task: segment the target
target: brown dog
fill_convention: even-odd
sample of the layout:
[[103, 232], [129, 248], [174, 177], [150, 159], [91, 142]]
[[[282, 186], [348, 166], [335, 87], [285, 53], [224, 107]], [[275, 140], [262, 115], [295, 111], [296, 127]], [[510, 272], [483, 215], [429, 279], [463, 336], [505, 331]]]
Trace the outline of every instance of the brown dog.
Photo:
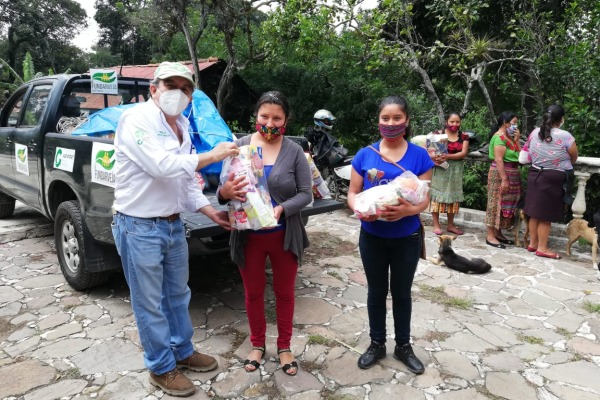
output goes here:
[[582, 219], [574, 219], [569, 222], [567, 229], [567, 234], [568, 240], [566, 248], [566, 255], [571, 255], [571, 246], [574, 242], [580, 238], [584, 238], [584, 239], [592, 244], [592, 263], [595, 268], [597, 255], [598, 245], [598, 234], [596, 230], [598, 228], [593, 228], [588, 226], [588, 222]]
[[491, 265], [481, 258], [468, 259], [455, 253], [451, 246], [452, 241], [457, 238], [455, 236], [447, 235], [440, 235], [438, 238], [440, 245], [438, 252], [438, 258], [428, 257], [428, 260], [437, 265], [441, 264], [442, 262], [449, 268], [463, 273], [480, 274], [486, 273], [490, 271]]
[[529, 225], [528, 227], [529, 218], [520, 207], [516, 209], [513, 226], [511, 231], [512, 231], [514, 238], [514, 242], [516, 247], [521, 247], [519, 236], [521, 225], [524, 221], [525, 227], [525, 234], [524, 232], [522, 247], [527, 247], [529, 239]]

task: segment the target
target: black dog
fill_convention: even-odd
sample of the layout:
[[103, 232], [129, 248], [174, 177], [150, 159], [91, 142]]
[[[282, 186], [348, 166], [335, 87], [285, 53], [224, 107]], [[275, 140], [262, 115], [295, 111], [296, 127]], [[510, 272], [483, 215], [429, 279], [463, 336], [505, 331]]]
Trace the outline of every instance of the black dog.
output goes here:
[[440, 245], [438, 252], [439, 255], [437, 259], [429, 257], [427, 259], [437, 265], [443, 262], [448, 268], [464, 273], [471, 274], [483, 274], [489, 272], [491, 269], [491, 265], [481, 258], [477, 258], [469, 260], [465, 257], [459, 255], [454, 252], [451, 246], [452, 241], [457, 237], [449, 235], [440, 235], [438, 238]]

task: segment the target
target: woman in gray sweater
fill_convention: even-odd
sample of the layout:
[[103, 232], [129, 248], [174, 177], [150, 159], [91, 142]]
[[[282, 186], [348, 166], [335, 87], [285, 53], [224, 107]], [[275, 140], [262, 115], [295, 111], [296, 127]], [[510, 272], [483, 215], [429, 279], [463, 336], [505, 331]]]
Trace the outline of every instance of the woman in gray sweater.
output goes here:
[[[301, 147], [284, 136], [289, 116], [289, 104], [283, 93], [273, 91], [263, 94], [257, 103], [256, 132], [236, 141], [237, 146], [252, 145], [261, 147], [265, 173], [275, 217], [279, 225], [274, 228], [257, 231], [232, 231], [230, 243], [232, 260], [239, 266], [245, 290], [245, 302], [250, 328], [250, 338], [253, 348], [244, 363], [246, 371], [251, 372], [258, 369], [265, 352], [266, 324], [264, 305], [264, 293], [266, 284], [265, 267], [266, 257], [270, 258], [273, 274], [273, 288], [276, 299], [276, 310], [278, 334], [277, 347], [282, 369], [288, 375], [295, 376], [299, 368], [290, 349], [294, 305], [294, 288], [298, 265], [301, 264], [303, 251], [309, 244], [300, 211], [312, 201], [310, 168]], [[234, 178], [233, 173], [217, 192], [220, 203], [232, 199], [244, 202], [246, 193], [244, 177]]]

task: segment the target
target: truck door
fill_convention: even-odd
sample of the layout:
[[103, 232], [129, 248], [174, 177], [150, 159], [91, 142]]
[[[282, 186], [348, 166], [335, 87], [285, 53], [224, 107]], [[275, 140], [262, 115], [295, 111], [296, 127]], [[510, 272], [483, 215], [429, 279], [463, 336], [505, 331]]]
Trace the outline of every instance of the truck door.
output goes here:
[[45, 112], [50, 93], [53, 86], [51, 83], [42, 83], [32, 86], [21, 107], [21, 117], [14, 131], [11, 154], [16, 198], [39, 210], [43, 210], [42, 190], [43, 186], [41, 169], [43, 168], [43, 133], [41, 129], [43, 124], [48, 117]]
[[23, 113], [24, 98], [28, 91], [28, 88], [23, 88], [12, 96], [5, 105], [2, 114], [2, 121], [0, 121], [0, 186], [7, 194], [14, 195], [15, 191], [13, 159], [14, 147], [14, 140], [17, 126], [21, 124]]

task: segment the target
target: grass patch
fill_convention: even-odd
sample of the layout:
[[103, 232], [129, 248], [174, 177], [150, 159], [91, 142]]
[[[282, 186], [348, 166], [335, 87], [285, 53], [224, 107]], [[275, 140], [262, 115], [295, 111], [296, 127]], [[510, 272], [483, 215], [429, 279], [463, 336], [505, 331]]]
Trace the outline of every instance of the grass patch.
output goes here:
[[582, 237], [580, 237], [577, 241], [579, 246], [589, 246], [592, 244], [584, 238]]
[[241, 332], [237, 330], [230, 327], [225, 327], [219, 335], [226, 335], [230, 334], [234, 336], [234, 340], [231, 344], [231, 347], [229, 351], [222, 355], [225, 359], [234, 357], [234, 353], [242, 344], [245, 340], [248, 335], [247, 333]]
[[436, 303], [441, 304], [447, 307], [451, 307], [465, 310], [471, 308], [473, 304], [472, 300], [454, 297], [446, 294], [443, 287], [434, 287], [427, 285], [418, 285], [421, 291], [417, 294], [422, 297], [432, 302]]
[[321, 391], [321, 398], [325, 400], [355, 400], [358, 398], [356, 397], [351, 395], [345, 394], [344, 395], [340, 394], [336, 394], [331, 391], [332, 390], [325, 389]]
[[267, 322], [272, 324], [276, 324], [277, 320], [276, 315], [276, 309], [274, 305], [269, 305], [271, 306], [265, 307], [265, 317]]
[[309, 248], [305, 251], [304, 256], [305, 263], [312, 263], [329, 258], [337, 257], [342, 254], [352, 254], [357, 250], [357, 245], [348, 241], [343, 240], [336, 236], [325, 232], [310, 232], [308, 236], [311, 244]]
[[335, 341], [332, 340], [321, 335], [310, 335], [307, 343], [311, 345], [322, 345], [326, 346], [331, 347], [335, 346]]
[[557, 333], [561, 335], [566, 337], [568, 339], [572, 337], [573, 335], [573, 333], [572, 333], [566, 329], [561, 327], [557, 328]]
[[327, 271], [327, 274], [341, 281], [343, 281], [342, 277], [335, 271]]
[[520, 335], [520, 340], [532, 344], [542, 345], [544, 344], [544, 340], [541, 338], [536, 337], [534, 336]]
[[323, 365], [315, 363], [315, 362], [303, 360], [299, 360], [300, 367], [301, 369], [306, 372], [311, 373], [316, 371], [320, 371], [324, 368]]
[[69, 368], [61, 373], [57, 378], [57, 380], [64, 379], [78, 379], [81, 377], [81, 373], [79, 369], [77, 368]]
[[440, 342], [445, 341], [448, 337], [452, 336], [450, 334], [446, 332], [430, 331], [421, 339], [431, 342], [436, 341]]
[[591, 313], [600, 313], [600, 304], [594, 303], [588, 301], [584, 301], [586, 302], [583, 302], [583, 308], [587, 311]]

